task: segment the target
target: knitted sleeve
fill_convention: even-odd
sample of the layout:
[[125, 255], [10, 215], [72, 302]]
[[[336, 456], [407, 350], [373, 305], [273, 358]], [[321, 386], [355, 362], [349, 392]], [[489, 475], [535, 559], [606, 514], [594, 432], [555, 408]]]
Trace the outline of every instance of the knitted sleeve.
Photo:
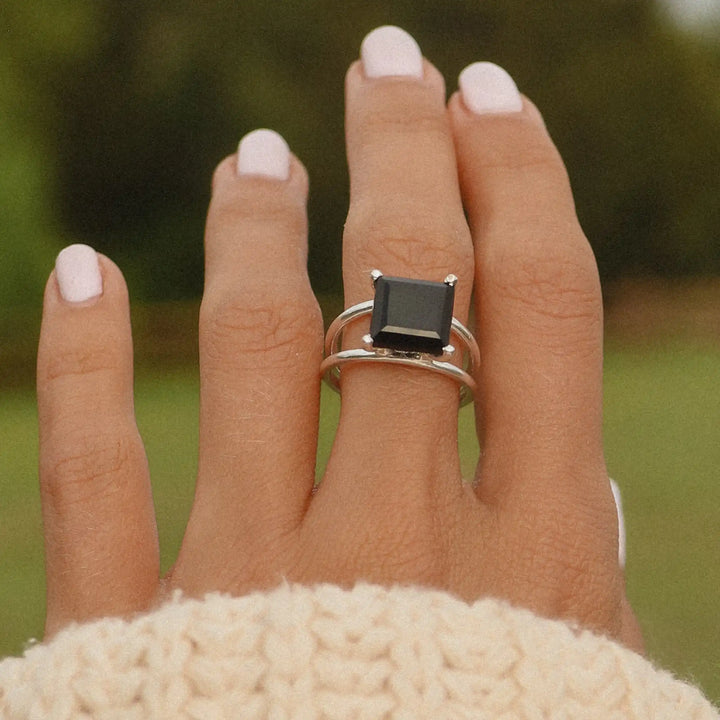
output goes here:
[[213, 593], [200, 601], [177, 597], [154, 612], [130, 620], [108, 619], [68, 628], [50, 642], [29, 648], [24, 657], [0, 661], [0, 718], [5, 719], [100, 720], [262, 718], [305, 720], [316, 719], [487, 719], [718, 720], [720, 716], [696, 688], [683, 683], [610, 640], [487, 598], [469, 605], [439, 591], [359, 585], [350, 591], [327, 585], [312, 588], [286, 584], [273, 591], [234, 598]]

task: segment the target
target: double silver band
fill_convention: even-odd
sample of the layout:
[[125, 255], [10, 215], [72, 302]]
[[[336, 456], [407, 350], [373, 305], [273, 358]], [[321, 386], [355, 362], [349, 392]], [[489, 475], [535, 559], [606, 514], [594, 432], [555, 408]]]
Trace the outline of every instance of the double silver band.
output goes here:
[[[465, 405], [473, 400], [476, 387], [472, 374], [480, 361], [480, 353], [476, 342], [470, 331], [453, 316], [451, 326], [451, 340], [453, 344], [445, 355], [445, 359], [426, 353], [408, 352], [382, 348], [373, 348], [369, 339], [366, 335], [366, 347], [340, 350], [343, 333], [347, 326], [364, 317], [371, 315], [374, 305], [374, 300], [368, 300], [348, 308], [336, 318], [329, 327], [325, 339], [325, 358], [321, 365], [321, 374], [328, 385], [338, 392], [341, 368], [349, 363], [364, 362], [378, 362], [409, 366], [428, 370], [442, 374], [460, 383], [460, 405]], [[452, 350], [459, 351], [463, 357], [463, 367], [448, 361], [452, 354]]]

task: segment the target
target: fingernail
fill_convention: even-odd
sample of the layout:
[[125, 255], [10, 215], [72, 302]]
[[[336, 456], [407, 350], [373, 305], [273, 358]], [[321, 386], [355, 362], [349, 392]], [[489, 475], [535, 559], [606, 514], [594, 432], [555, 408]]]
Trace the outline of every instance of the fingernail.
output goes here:
[[478, 62], [468, 66], [459, 74], [459, 85], [463, 100], [468, 109], [477, 114], [502, 113], [511, 113], [521, 111], [523, 107], [522, 98], [512, 77], [502, 68], [492, 63], [486, 62]]
[[258, 175], [280, 180], [288, 180], [290, 172], [290, 151], [287, 143], [282, 136], [273, 130], [265, 129], [259, 129], [249, 133], [243, 137], [239, 144], [238, 150], [237, 171], [239, 175]]
[[102, 279], [97, 254], [92, 247], [82, 244], [73, 244], [62, 250], [57, 256], [55, 266], [55, 272], [61, 297], [68, 303], [82, 303], [99, 297], [103, 293]]
[[373, 78], [392, 76], [405, 76], [421, 78], [423, 74], [422, 53], [415, 39], [405, 31], [398, 27], [392, 26], [382, 26], [370, 32], [362, 41], [360, 54], [366, 77]]
[[611, 479], [611, 487], [617, 510], [619, 535], [618, 538], [618, 558], [620, 566], [624, 569], [626, 562], [626, 535], [624, 517], [620, 490], [615, 481]]

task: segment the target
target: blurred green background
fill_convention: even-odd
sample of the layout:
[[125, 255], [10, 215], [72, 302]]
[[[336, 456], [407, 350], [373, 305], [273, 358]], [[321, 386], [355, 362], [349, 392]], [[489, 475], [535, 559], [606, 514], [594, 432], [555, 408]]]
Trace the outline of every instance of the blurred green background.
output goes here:
[[[398, 24], [411, 32], [454, 90], [458, 72], [473, 60], [488, 59], [504, 66], [540, 108], [569, 168], [580, 218], [595, 250], [604, 282], [607, 305], [606, 439], [609, 469], [624, 489], [629, 538], [628, 583], [654, 659], [699, 683], [720, 702], [720, 472], [720, 389], [720, 148], [720, 11], [698, 0], [565, 0], [549, 3], [524, 0], [364, 1], [169, 0], [161, 3], [126, 0], [2, 0], [0, 18], [0, 655], [21, 652], [23, 640], [42, 631], [42, 557], [35, 467], [37, 447], [32, 381], [42, 288], [57, 251], [69, 242], [87, 242], [116, 260], [125, 272], [131, 292], [138, 364], [137, 405], [152, 467], [166, 566], [177, 546], [192, 492], [197, 402], [195, 318], [202, 282], [202, 231], [213, 167], [249, 130], [266, 125], [281, 132], [310, 172], [310, 275], [328, 318], [338, 309], [340, 286], [340, 244], [348, 191], [343, 147], [343, 76], [366, 32], [380, 24]], [[331, 440], [337, 406], [332, 398], [325, 403], [321, 466]], [[467, 439], [465, 464], [469, 469], [475, 450]]]

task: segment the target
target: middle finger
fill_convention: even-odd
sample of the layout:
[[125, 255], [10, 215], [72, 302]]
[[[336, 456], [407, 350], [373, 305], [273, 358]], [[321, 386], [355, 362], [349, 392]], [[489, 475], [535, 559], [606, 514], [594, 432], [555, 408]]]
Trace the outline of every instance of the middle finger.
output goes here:
[[[413, 38], [398, 28], [386, 27], [373, 31], [363, 42], [360, 61], [351, 66], [346, 79], [346, 136], [351, 191], [350, 208], [345, 228], [343, 270], [346, 307], [373, 297], [370, 271], [378, 268], [384, 275], [442, 282], [449, 273], [457, 276], [454, 315], [465, 323], [472, 286], [473, 251], [459, 191], [453, 141], [446, 112], [443, 76], [423, 57]], [[335, 445], [325, 482], [334, 482], [335, 475], [346, 476], [341, 468], [367, 468], [351, 485], [363, 492], [368, 487], [377, 487], [372, 478], [409, 475], [422, 486], [418, 473], [440, 471], [458, 486], [457, 435], [458, 384], [453, 380], [425, 369], [392, 366], [384, 363], [354, 363], [342, 367], [342, 412]], [[359, 347], [368, 323], [359, 322], [346, 335], [345, 347]], [[383, 462], [367, 464], [381, 452]]]

